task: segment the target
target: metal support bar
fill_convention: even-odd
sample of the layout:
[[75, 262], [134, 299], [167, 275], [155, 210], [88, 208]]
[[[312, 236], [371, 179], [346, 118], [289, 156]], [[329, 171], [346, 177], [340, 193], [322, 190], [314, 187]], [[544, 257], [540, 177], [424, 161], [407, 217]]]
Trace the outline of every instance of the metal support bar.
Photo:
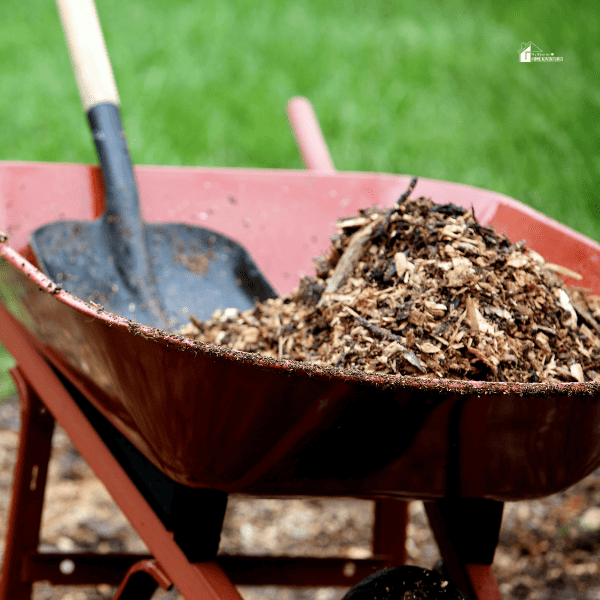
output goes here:
[[408, 501], [393, 499], [386, 499], [375, 501], [375, 514], [373, 534], [373, 553], [377, 555], [386, 554], [392, 556], [392, 561], [388, 566], [400, 566], [405, 564], [407, 559], [406, 544], [406, 533], [408, 522]]
[[465, 572], [469, 582], [470, 586], [473, 591], [473, 598], [476, 600], [503, 600], [496, 580], [491, 569], [491, 565], [465, 564]]
[[379, 555], [371, 558], [357, 560], [340, 558], [280, 557], [220, 556], [216, 560], [236, 585], [314, 586], [352, 586], [376, 571], [384, 568], [390, 564], [393, 556], [387, 555]]
[[[235, 585], [323, 586], [351, 586], [376, 571], [382, 569], [392, 563], [393, 555], [380, 555], [367, 559], [354, 560], [341, 558], [286, 557], [268, 556], [245, 556], [225, 555], [217, 557], [217, 562]], [[118, 587], [130, 567], [141, 561], [148, 561], [152, 559], [151, 555], [69, 553], [36, 553], [26, 557], [24, 561], [23, 576], [26, 581], [31, 583], [44, 580], [54, 585], [97, 585], [103, 583]]]
[[59, 378], [67, 391], [112, 454], [141, 493], [167, 530], [173, 533], [175, 541], [190, 562], [202, 562], [214, 560], [217, 555], [222, 527], [227, 504], [227, 493], [212, 489], [192, 488], [177, 483], [166, 476], [149, 461], [131, 442], [109, 422], [69, 380], [59, 374]]
[[11, 501], [2, 570], [0, 577], [0, 600], [30, 600], [32, 585], [23, 575], [24, 562], [29, 554], [36, 551], [38, 546], [41, 519], [54, 424], [54, 420], [31, 387], [27, 383], [18, 367], [14, 367], [10, 372], [18, 391], [21, 404], [21, 425], [17, 458], [14, 474]]
[[167, 591], [173, 585], [168, 577], [153, 560], [146, 559], [136, 562], [128, 571], [113, 599], [114, 600], [150, 600], [158, 586]]
[[128, 570], [139, 561], [153, 559], [149, 554], [102, 554], [80, 553], [36, 553], [25, 557], [22, 574], [24, 580], [29, 582], [46, 581], [53, 585], [92, 585], [107, 584], [115, 587], [119, 586]]
[[503, 509], [503, 503], [491, 500], [472, 498], [457, 498], [425, 502], [425, 507], [431, 527], [434, 533], [448, 575], [455, 584], [474, 600], [502, 600], [497, 583], [490, 569], [498, 541]]

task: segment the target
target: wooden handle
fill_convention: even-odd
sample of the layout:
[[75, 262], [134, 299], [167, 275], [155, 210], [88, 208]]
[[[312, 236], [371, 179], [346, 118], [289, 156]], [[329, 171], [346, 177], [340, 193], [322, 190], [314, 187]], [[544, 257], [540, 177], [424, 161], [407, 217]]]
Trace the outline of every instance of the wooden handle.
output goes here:
[[86, 112], [94, 105], [104, 102], [111, 102], [118, 105], [119, 99], [115, 81], [95, 6], [93, 0], [56, 0], [58, 9], [71, 58], [78, 88], [84, 108]]

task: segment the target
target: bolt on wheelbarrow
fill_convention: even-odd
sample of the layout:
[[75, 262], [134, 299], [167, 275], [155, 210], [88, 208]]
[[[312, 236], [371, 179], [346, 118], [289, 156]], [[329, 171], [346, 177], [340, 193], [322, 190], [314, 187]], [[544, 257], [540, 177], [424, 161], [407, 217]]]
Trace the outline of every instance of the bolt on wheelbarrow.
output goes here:
[[[404, 562], [405, 501], [423, 499], [451, 579], [473, 599], [501, 598], [490, 569], [505, 501], [538, 498], [569, 487], [600, 466], [600, 389], [597, 383], [516, 384], [425, 379], [328, 370], [304, 363], [277, 360], [198, 343], [111, 312], [70, 294], [41, 272], [28, 245], [34, 230], [58, 219], [91, 221], [99, 216], [103, 191], [99, 168], [85, 165], [0, 163], [3, 229], [10, 237], [1, 246], [1, 340], [17, 361], [14, 373], [23, 405], [23, 422], [0, 590], [0, 599], [29, 599], [33, 582], [43, 580], [58, 584], [120, 583], [119, 598], [148, 598], [156, 587], [175, 585], [185, 598], [239, 598], [234, 583], [355, 584], [375, 569]], [[245, 247], [276, 292], [284, 295], [297, 285], [300, 273], [311, 271], [312, 257], [326, 249], [337, 218], [374, 203], [390, 207], [409, 184], [409, 176], [336, 172], [308, 103], [298, 99], [290, 105], [290, 120], [309, 171], [138, 167], [135, 171], [143, 211], [149, 223], [173, 220], [214, 230]], [[378, 501], [374, 557], [353, 561], [354, 573], [346, 578], [343, 568], [347, 560], [217, 556], [218, 537], [228, 494], [285, 497], [314, 495], [368, 498]], [[51, 554], [38, 552], [39, 524], [54, 419], [61, 424], [149, 548], [150, 556]], [[458, 184], [420, 179], [420, 191], [437, 202], [472, 207], [482, 224], [489, 224], [513, 239], [528, 238], [531, 249], [584, 275], [579, 284], [600, 292], [599, 245], [503, 195]], [[42, 190], [53, 200], [41, 203]]]

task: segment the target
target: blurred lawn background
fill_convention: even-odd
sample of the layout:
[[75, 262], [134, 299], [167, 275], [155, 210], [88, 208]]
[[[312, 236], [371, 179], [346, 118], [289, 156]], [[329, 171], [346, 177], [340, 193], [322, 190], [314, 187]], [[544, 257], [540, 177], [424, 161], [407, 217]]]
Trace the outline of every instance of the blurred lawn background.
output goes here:
[[[457, 1], [440, 6], [419, 1], [373, 0], [221, 0], [217, 1], [96, 0], [119, 90], [126, 133], [134, 162], [145, 164], [278, 168], [303, 168], [284, 114], [287, 100], [294, 95], [305, 95], [313, 102], [337, 169], [401, 173], [464, 183], [501, 192], [525, 203], [600, 241], [599, 187], [600, 179], [600, 6], [593, 2], [568, 3], [543, 0], [503, 0], [493, 3]], [[92, 142], [80, 105], [55, 6], [50, 0], [3, 0], [0, 6], [0, 160], [97, 162]], [[520, 43], [530, 41], [546, 52], [564, 57], [563, 62], [519, 64]], [[8, 378], [0, 376], [0, 398], [12, 389]], [[11, 359], [3, 355], [0, 368], [4, 372]]]

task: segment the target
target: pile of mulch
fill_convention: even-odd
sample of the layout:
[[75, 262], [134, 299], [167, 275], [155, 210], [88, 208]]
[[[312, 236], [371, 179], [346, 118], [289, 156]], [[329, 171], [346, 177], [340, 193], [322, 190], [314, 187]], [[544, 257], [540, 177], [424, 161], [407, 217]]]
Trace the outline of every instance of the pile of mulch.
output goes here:
[[273, 357], [377, 373], [459, 379], [519, 382], [559, 382], [600, 380], [600, 299], [582, 288], [568, 288], [558, 274], [580, 279], [579, 274], [545, 261], [539, 254], [479, 223], [473, 212], [452, 204], [438, 205], [424, 197], [409, 197], [416, 182], [414, 178], [408, 190], [390, 210], [374, 207], [338, 221], [339, 232], [333, 236], [330, 253], [316, 260], [316, 277], [303, 277], [298, 289], [289, 296], [268, 300], [243, 313], [231, 308], [216, 311], [206, 323], [194, 319], [180, 332], [195, 340]]

